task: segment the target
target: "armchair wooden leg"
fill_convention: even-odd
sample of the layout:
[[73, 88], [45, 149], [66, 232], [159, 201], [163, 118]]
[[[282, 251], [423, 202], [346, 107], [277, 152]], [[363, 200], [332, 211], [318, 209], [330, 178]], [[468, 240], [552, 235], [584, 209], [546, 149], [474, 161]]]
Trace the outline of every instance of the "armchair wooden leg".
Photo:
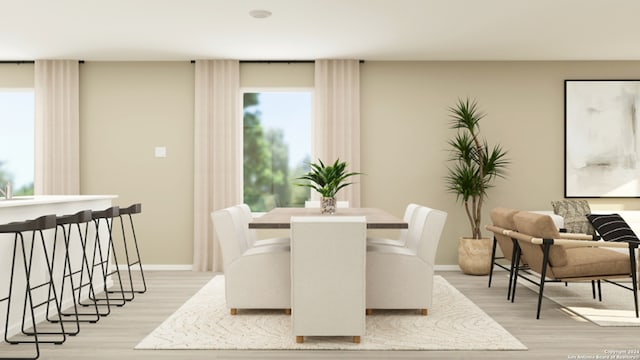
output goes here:
[[296, 343], [304, 343], [304, 336], [296, 336]]
[[361, 340], [360, 336], [353, 336], [353, 343], [359, 344]]
[[231, 308], [230, 310], [230, 314], [233, 315], [237, 315], [237, 308]]
[[421, 309], [420, 312], [422, 316], [427, 316], [428, 314], [428, 309], [424, 308], [426, 309]]
[[285, 309], [284, 310], [284, 311], [286, 315], [291, 315], [291, 309], [289, 308]]
[[372, 315], [373, 311], [374, 310], [369, 308], [368, 309], [367, 308], [365, 312], [366, 314], [367, 315]]

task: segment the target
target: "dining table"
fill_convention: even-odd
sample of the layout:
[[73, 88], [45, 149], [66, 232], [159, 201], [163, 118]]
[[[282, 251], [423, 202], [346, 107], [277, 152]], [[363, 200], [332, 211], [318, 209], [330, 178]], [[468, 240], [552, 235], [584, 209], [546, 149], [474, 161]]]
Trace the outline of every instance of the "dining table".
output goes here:
[[255, 218], [248, 225], [250, 229], [290, 229], [291, 217], [296, 216], [325, 216], [329, 217], [350, 216], [364, 216], [366, 219], [366, 225], [367, 229], [408, 229], [408, 223], [401, 219], [379, 208], [338, 208], [334, 214], [321, 214], [320, 208], [279, 207], [273, 209], [261, 216]]

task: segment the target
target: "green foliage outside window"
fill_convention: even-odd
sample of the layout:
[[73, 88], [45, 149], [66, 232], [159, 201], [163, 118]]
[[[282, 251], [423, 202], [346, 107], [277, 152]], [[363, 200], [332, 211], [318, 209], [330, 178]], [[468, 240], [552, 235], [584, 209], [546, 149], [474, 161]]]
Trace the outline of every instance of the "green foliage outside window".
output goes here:
[[302, 164], [289, 168], [289, 146], [284, 142], [284, 129], [264, 129], [261, 123], [261, 114], [259, 110], [259, 93], [245, 93], [243, 97], [243, 144], [244, 160], [243, 169], [244, 191], [244, 202], [249, 205], [252, 211], [267, 211], [275, 207], [283, 207], [302, 206], [305, 200], [309, 199], [309, 189], [295, 189], [291, 184], [291, 180], [307, 172], [308, 168]]
[[[4, 162], [0, 161], [0, 187], [4, 188], [4, 187], [7, 182], [14, 183], [14, 178], [13, 174], [3, 168]], [[17, 189], [14, 188], [12, 193], [15, 196], [33, 195], [33, 183], [29, 183]]]

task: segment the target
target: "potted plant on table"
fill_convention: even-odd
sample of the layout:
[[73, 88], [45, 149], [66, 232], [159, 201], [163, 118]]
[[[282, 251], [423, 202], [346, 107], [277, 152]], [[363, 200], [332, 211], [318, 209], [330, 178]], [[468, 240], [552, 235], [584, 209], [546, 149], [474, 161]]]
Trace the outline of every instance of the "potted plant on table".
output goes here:
[[447, 190], [456, 195], [457, 200], [462, 202], [470, 225], [471, 237], [464, 237], [459, 240], [458, 251], [458, 262], [463, 272], [468, 274], [481, 275], [488, 274], [491, 264], [491, 241], [487, 238], [482, 238], [481, 229], [482, 207], [489, 188], [493, 187], [493, 183], [496, 178], [505, 177], [505, 170], [509, 162], [506, 151], [499, 145], [490, 147], [485, 139], [481, 138], [479, 122], [486, 115], [478, 109], [476, 100], [472, 101], [468, 99], [459, 99], [456, 105], [449, 108], [451, 128], [457, 130], [455, 137], [448, 142], [450, 146], [450, 153], [448, 171], [446, 178]]
[[321, 196], [321, 213], [334, 214], [336, 206], [336, 195], [339, 190], [353, 183], [346, 181], [349, 177], [361, 174], [357, 172], [346, 172], [347, 163], [338, 159], [331, 165], [326, 165], [320, 160], [316, 163], [310, 163], [310, 169], [308, 173], [302, 176], [297, 178], [297, 180], [308, 180], [308, 182], [302, 183], [298, 183], [295, 185], [308, 187], [317, 191]]

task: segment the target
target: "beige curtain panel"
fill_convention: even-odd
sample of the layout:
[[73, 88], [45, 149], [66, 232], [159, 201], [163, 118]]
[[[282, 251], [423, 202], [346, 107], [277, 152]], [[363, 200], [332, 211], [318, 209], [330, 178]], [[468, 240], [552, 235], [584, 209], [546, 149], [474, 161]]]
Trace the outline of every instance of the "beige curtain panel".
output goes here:
[[[338, 159], [348, 162], [348, 171], [361, 171], [360, 164], [360, 89], [359, 60], [315, 60], [315, 80], [314, 113], [312, 162], [320, 159], [324, 162], [332, 162]], [[338, 193], [338, 199], [348, 201], [352, 207], [360, 207], [360, 185], [357, 181], [354, 185], [345, 188]]]
[[78, 60], [35, 60], [35, 153], [34, 194], [39, 195], [76, 195], [80, 193], [79, 148], [79, 64]]
[[214, 233], [211, 217], [213, 211], [236, 205], [242, 201], [242, 127], [239, 91], [239, 60], [197, 60], [195, 66], [195, 98], [194, 205], [194, 242], [193, 271], [222, 271], [222, 260], [219, 243]]

